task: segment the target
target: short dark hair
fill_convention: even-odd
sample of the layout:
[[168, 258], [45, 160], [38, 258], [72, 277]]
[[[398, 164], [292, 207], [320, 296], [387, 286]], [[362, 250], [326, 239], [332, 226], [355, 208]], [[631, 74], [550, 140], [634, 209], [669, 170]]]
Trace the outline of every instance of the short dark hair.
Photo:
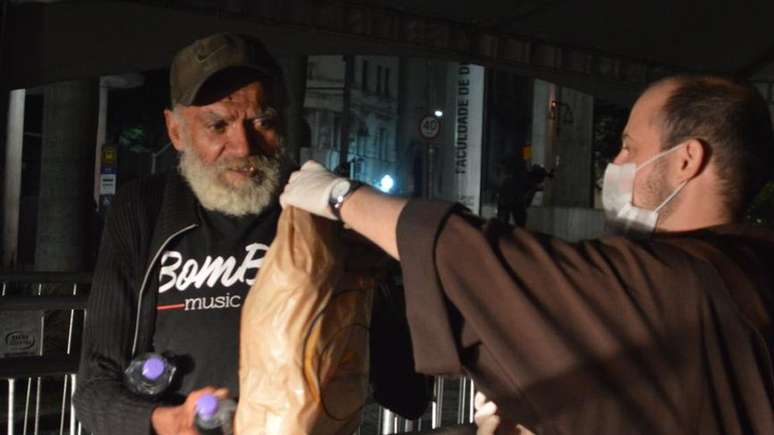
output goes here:
[[707, 148], [717, 170], [727, 210], [736, 216], [740, 216], [755, 196], [769, 180], [774, 152], [774, 137], [768, 104], [755, 87], [744, 81], [718, 76], [691, 76], [685, 75], [663, 79], [650, 87], [668, 83], [676, 85], [662, 108], [661, 114], [664, 130], [661, 149], [669, 149], [691, 138], [701, 141]]

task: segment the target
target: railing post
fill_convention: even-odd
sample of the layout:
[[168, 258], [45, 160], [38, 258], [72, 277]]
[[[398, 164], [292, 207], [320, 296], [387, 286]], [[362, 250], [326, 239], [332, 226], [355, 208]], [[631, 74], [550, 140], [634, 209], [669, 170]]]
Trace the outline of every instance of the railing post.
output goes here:
[[68, 399], [67, 394], [69, 379], [69, 375], [64, 375], [62, 401], [60, 409], [60, 418], [59, 433], [60, 435], [64, 433], [64, 424], [66, 416], [67, 404]]
[[35, 408], [34, 431], [34, 435], [39, 435], [40, 411], [41, 402], [42, 386], [42, 377], [37, 377], [36, 388], [36, 404]]
[[475, 409], [474, 405], [475, 401], [475, 384], [473, 380], [474, 379], [470, 379], [470, 384], [469, 407], [469, 412], [468, 423], [472, 423], [474, 420]]
[[470, 383], [470, 401], [468, 407], [468, 423], [473, 423], [474, 418], [476, 413], [476, 409], [475, 405], [476, 401], [476, 384], [471, 378]]
[[[34, 435], [39, 435], [40, 410], [42, 389], [42, 377], [37, 377], [36, 382], [35, 412], [34, 423]], [[45, 311], [40, 311], [40, 338], [39, 342], [40, 344], [39, 355], [42, 356], [44, 351], [45, 325]], [[37, 297], [42, 297], [43, 283], [38, 283]], [[25, 435], [26, 433], [26, 425], [25, 427]]]
[[441, 426], [442, 422], [442, 414], [444, 386], [444, 379], [441, 377], [435, 377], [435, 397], [434, 401], [432, 405], [431, 428], [435, 429]]
[[385, 435], [394, 433], [395, 429], [394, 424], [395, 416], [394, 418], [394, 413], [389, 410], [385, 408], [382, 411], [382, 416], [381, 423], [382, 421], [381, 430], [380, 434]]
[[[75, 435], [75, 425], [74, 408], [72, 404], [72, 396], [75, 390], [75, 374], [71, 375], [64, 375], [62, 402], [60, 424], [60, 435], [63, 433], [64, 429], [65, 413], [67, 400], [68, 384], [68, 380], [71, 380], [70, 387], [70, 432], [69, 430], [70, 435]], [[72, 351], [72, 343], [74, 324], [75, 309], [71, 309], [70, 312], [67, 342], [66, 353], [69, 355]], [[78, 289], [78, 284], [74, 282], [73, 287], [72, 295], [77, 297]]]
[[27, 378], [27, 387], [25, 401], [25, 407], [23, 424], [23, 434], [26, 435], [27, 427], [28, 427], [29, 409], [32, 387], [32, 377]]
[[466, 395], [467, 387], [467, 379], [463, 377], [459, 380], [458, 403], [458, 408], [457, 423], [461, 424], [465, 422], [465, 404], [467, 400], [467, 393]]
[[15, 396], [15, 379], [8, 379], [9, 386], [8, 387], [8, 418], [7, 433], [10, 435], [14, 435], [14, 410], [15, 404], [14, 400]]
[[77, 375], [72, 373], [70, 376], [71, 380], [70, 399], [70, 435], [80, 434], [80, 424], [76, 421], [74, 405], [72, 400], [76, 389]]

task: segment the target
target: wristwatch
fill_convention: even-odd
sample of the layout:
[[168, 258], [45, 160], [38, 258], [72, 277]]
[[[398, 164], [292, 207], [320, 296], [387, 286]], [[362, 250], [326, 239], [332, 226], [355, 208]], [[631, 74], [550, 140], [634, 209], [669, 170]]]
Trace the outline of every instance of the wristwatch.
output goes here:
[[341, 220], [341, 214], [340, 210], [344, 202], [352, 193], [364, 184], [356, 180], [346, 179], [341, 179], [335, 183], [331, 190], [329, 198], [329, 205], [331, 213], [339, 220]]

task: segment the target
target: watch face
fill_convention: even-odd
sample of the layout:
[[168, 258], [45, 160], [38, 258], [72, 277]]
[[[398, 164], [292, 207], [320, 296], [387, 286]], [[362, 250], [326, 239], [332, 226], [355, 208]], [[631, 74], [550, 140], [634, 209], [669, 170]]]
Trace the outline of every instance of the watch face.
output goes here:
[[331, 199], [337, 199], [344, 196], [348, 191], [350, 187], [350, 182], [347, 180], [342, 180], [336, 183], [333, 187], [331, 191]]

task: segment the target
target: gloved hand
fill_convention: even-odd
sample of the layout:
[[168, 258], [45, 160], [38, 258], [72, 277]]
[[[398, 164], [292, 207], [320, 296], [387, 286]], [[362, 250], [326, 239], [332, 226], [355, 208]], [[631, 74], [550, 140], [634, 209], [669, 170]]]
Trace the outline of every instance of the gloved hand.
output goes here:
[[330, 211], [329, 200], [331, 191], [336, 183], [347, 180], [329, 171], [323, 166], [317, 162], [309, 160], [299, 170], [291, 174], [289, 181], [279, 199], [281, 206], [284, 208], [290, 205], [307, 211], [313, 214], [333, 220], [337, 220], [336, 216]]
[[508, 419], [504, 419], [497, 414], [497, 407], [495, 403], [488, 400], [484, 394], [480, 392], [476, 392], [474, 399], [474, 420], [477, 426], [477, 435], [533, 435], [535, 434], [523, 426], [515, 423]]
[[485, 395], [479, 391], [475, 393], [474, 402], [474, 407], [475, 411], [474, 416], [474, 420], [477, 426], [477, 435], [494, 435], [501, 421], [500, 416], [496, 415], [497, 409], [496, 403], [488, 401]]

